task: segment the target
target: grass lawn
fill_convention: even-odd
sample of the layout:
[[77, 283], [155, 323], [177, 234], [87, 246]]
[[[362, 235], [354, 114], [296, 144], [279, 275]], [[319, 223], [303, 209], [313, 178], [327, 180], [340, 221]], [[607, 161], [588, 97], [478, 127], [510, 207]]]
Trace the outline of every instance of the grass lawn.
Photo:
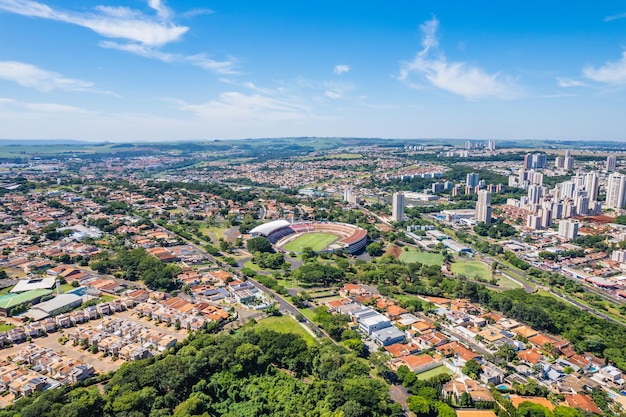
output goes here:
[[311, 301], [313, 301], [317, 303], [325, 303], [327, 302], [339, 300], [343, 298], [342, 296], [336, 295], [332, 295], [328, 296], [316, 298], [315, 299]]
[[113, 300], [117, 299], [117, 297], [109, 295], [104, 295], [104, 294], [100, 296], [101, 300], [106, 303], [107, 302], [113, 301]]
[[64, 293], [68, 292], [76, 288], [71, 285], [72, 284], [62, 284], [61, 287], [61, 292]]
[[427, 380], [438, 375], [445, 374], [447, 374], [451, 376], [455, 374], [450, 370], [450, 369], [443, 365], [438, 367], [437, 367], [427, 371], [417, 374], [417, 378], [421, 380]]
[[15, 325], [9, 324], [5, 322], [0, 322], [0, 332], [5, 332], [12, 329], [16, 327]]
[[221, 227], [215, 226], [208, 226], [204, 227], [199, 227], [198, 230], [201, 234], [209, 238], [210, 241], [215, 244], [218, 243], [220, 238], [225, 238], [224, 233], [226, 229]]
[[301, 252], [306, 247], [310, 247], [313, 251], [317, 252], [325, 248], [337, 240], [337, 236], [331, 233], [313, 232], [315, 233], [307, 233], [300, 236], [285, 245], [284, 249], [291, 252]]
[[400, 255], [399, 260], [405, 263], [413, 263], [418, 262], [422, 264], [429, 265], [442, 265], [443, 261], [443, 257], [441, 254], [418, 251], [413, 249], [409, 249], [408, 251], [402, 250], [402, 253]]
[[276, 280], [279, 284], [288, 289], [303, 290], [303, 287], [301, 286], [300, 282], [294, 279], [288, 278], [287, 279], [283, 278], [277, 278]]
[[533, 287], [536, 287], [536, 285], [526, 279], [518, 273], [509, 269], [510, 270], [502, 271], [505, 273], [509, 275], [510, 275], [517, 280]]
[[298, 309], [302, 314], [310, 320], [313, 321], [316, 315], [314, 311], [312, 309], [306, 308], [301, 308], [299, 309]]
[[269, 317], [259, 320], [257, 324], [253, 327], [258, 331], [271, 330], [282, 333], [293, 333], [302, 336], [308, 345], [314, 345], [316, 342], [313, 336], [308, 332], [294, 319], [290, 316], [284, 316], [275, 316]]
[[451, 271], [456, 274], [463, 275], [469, 278], [474, 278], [477, 276], [483, 279], [490, 280], [491, 278], [491, 271], [489, 267], [478, 261], [471, 261], [460, 261], [456, 262], [451, 265]]
[[521, 286], [509, 278], [506, 278], [508, 277], [502, 275], [498, 275], [497, 277], [498, 281], [498, 286], [504, 290], [516, 289], [521, 288]]
[[252, 262], [252, 261], [248, 261], [244, 263], [244, 267], [247, 268], [251, 269], [255, 271], [259, 271], [264, 270], [255, 263]]

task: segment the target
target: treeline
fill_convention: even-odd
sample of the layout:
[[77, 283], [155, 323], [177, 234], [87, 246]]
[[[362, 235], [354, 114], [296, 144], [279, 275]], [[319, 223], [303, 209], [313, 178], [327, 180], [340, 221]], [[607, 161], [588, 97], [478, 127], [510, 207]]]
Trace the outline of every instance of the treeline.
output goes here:
[[170, 291], [178, 288], [178, 284], [175, 279], [181, 272], [181, 268], [175, 264], [167, 264], [155, 257], [151, 255], [143, 248], [138, 248], [130, 250], [123, 249], [115, 254], [108, 252], [103, 252], [93, 257], [89, 264], [90, 268], [100, 273], [114, 273], [117, 277], [132, 281], [142, 280], [148, 288], [155, 290], [161, 290]]
[[45, 417], [148, 416], [152, 417], [271, 416], [333, 417], [346, 416], [401, 416], [401, 406], [390, 401], [387, 384], [369, 376], [369, 367], [346, 349], [329, 343], [310, 347], [299, 336], [268, 331], [259, 332], [245, 328], [238, 333], [214, 335], [200, 334], [193, 336], [159, 359], [150, 359], [124, 364], [112, 377], [102, 392], [96, 388], [78, 388], [54, 389], [23, 399], [1, 411], [0, 417]]

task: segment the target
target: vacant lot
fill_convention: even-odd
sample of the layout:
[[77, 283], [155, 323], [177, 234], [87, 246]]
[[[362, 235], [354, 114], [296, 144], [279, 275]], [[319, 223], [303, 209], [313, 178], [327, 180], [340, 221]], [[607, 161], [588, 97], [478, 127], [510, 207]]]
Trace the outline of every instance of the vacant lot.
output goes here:
[[313, 336], [307, 331], [294, 319], [290, 316], [280, 316], [278, 317], [274, 316], [265, 318], [259, 321], [254, 327], [257, 331], [270, 330], [282, 333], [293, 333], [300, 336], [310, 345], [314, 345], [316, 342]]
[[406, 250], [408, 251], [403, 250], [399, 257], [400, 261], [407, 263], [414, 263], [416, 262], [427, 265], [443, 265], [443, 255], [436, 253], [424, 252], [413, 249]]
[[320, 251], [337, 240], [337, 236], [331, 233], [316, 232], [312, 233], [307, 233], [300, 236], [285, 245], [284, 249], [291, 252], [302, 252], [303, 248], [310, 247], [314, 252]]
[[451, 265], [451, 269], [453, 273], [466, 276], [466, 277], [474, 279], [478, 277], [479, 278], [488, 280], [491, 279], [491, 271], [489, 267], [478, 261], [474, 261], [470, 260], [468, 261], [462, 261], [456, 262]]

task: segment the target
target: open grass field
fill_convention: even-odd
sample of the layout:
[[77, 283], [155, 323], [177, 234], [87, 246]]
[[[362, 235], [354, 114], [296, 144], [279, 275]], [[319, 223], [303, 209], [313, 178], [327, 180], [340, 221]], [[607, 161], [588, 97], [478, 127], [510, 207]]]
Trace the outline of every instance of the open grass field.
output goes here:
[[399, 256], [399, 260], [405, 263], [413, 263], [418, 262], [422, 264], [429, 265], [442, 265], [443, 261], [443, 257], [441, 254], [435, 253], [424, 252], [413, 249], [409, 249], [408, 251], [403, 250]]
[[226, 228], [215, 226], [205, 226], [203, 227], [199, 227], [198, 230], [203, 236], [207, 237], [212, 243], [217, 244], [220, 238], [225, 238], [224, 232], [226, 231]]
[[451, 265], [451, 271], [456, 274], [465, 276], [471, 278], [479, 277], [487, 280], [491, 279], [491, 271], [489, 267], [478, 261], [470, 260], [466, 261], [465, 260], [456, 262]]
[[306, 233], [298, 237], [292, 241], [284, 245], [284, 249], [291, 252], [301, 252], [304, 248], [309, 247], [316, 252], [320, 251], [337, 240], [339, 237], [331, 233], [315, 232], [313, 233]]
[[257, 324], [254, 327], [256, 331], [271, 330], [281, 333], [292, 333], [300, 335], [307, 343], [309, 345], [314, 345], [316, 342], [313, 336], [308, 332], [294, 319], [290, 316], [272, 316], [259, 320]]
[[522, 287], [514, 281], [507, 277], [502, 275], [498, 275], [497, 278], [498, 282], [498, 286], [504, 290], [517, 289]]
[[431, 378], [439, 375], [446, 374], [451, 376], [455, 374], [450, 370], [450, 369], [443, 365], [438, 367], [437, 367], [427, 371], [417, 374], [417, 378], [420, 380], [427, 380]]

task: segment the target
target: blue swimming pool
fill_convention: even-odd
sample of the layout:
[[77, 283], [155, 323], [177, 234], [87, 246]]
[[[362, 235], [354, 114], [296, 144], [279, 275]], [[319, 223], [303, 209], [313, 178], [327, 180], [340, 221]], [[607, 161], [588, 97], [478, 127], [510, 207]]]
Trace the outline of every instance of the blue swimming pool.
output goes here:
[[81, 296], [85, 295], [87, 291], [87, 287], [80, 287], [73, 290], [69, 291], [69, 293]]

